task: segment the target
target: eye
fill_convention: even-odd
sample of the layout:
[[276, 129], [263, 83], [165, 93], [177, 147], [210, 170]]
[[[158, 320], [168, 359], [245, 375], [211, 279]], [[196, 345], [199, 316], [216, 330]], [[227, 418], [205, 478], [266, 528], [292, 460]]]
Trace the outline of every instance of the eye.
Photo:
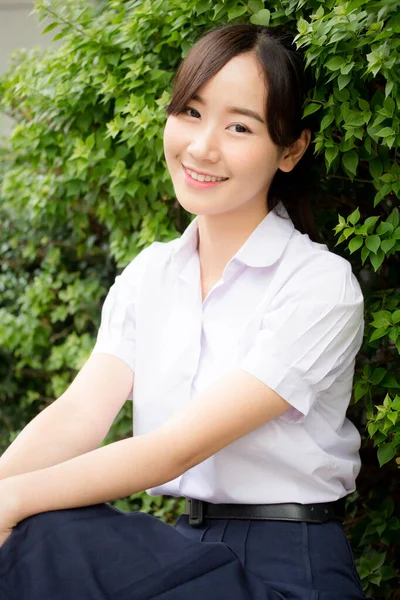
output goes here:
[[[188, 116], [196, 118], [200, 117], [200, 113], [195, 109], [189, 106], [186, 106], [183, 110], [182, 112], [186, 114]], [[193, 114], [194, 113], [196, 114]]]
[[251, 133], [251, 131], [246, 127], [240, 124], [234, 124], [229, 127], [230, 130], [232, 126], [233, 127], [238, 128], [241, 130], [236, 129], [235, 132], [236, 133]]

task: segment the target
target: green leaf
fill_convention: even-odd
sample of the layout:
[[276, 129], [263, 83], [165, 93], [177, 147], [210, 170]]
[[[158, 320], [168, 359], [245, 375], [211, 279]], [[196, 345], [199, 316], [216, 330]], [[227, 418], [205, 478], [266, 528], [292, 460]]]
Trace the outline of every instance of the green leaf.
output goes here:
[[346, 75], [350, 73], [350, 72], [353, 68], [355, 63], [353, 62], [351, 62], [345, 65], [345, 66], [341, 68], [341, 73], [344, 75]]
[[360, 380], [355, 383], [354, 388], [354, 398], [357, 403], [367, 392], [369, 388], [368, 383], [361, 380]]
[[314, 18], [321, 19], [324, 15], [324, 9], [322, 5], [320, 5], [316, 12], [314, 14], [312, 18]]
[[344, 38], [348, 36], [348, 32], [344, 31], [340, 32], [338, 32], [334, 33], [330, 40], [331, 45], [332, 44], [343, 39]]
[[392, 325], [391, 314], [389, 311], [380, 311], [376, 313], [373, 313], [374, 319], [371, 324], [376, 328], [385, 327]]
[[388, 410], [390, 409], [391, 405], [391, 399], [389, 395], [390, 394], [386, 394], [383, 404], [384, 408]]
[[270, 22], [271, 14], [269, 10], [267, 9], [262, 9], [262, 10], [251, 16], [250, 21], [251, 23], [268, 27]]
[[370, 250], [364, 245], [361, 251], [361, 255], [362, 263], [363, 265], [370, 254]]
[[368, 423], [367, 429], [370, 437], [372, 438], [375, 434], [379, 427], [379, 423], [373, 422], [369, 422], [371, 423]]
[[[392, 404], [392, 408], [398, 412], [400, 412], [400, 395], [396, 395], [394, 399]], [[396, 443], [400, 444], [400, 431], [395, 434]]]
[[392, 128], [388, 127], [384, 127], [375, 134], [379, 137], [387, 138], [385, 137], [387, 137], [395, 135], [395, 131]]
[[381, 552], [376, 552], [369, 558], [370, 566], [371, 570], [375, 571], [381, 568], [385, 562], [386, 558], [386, 552], [380, 553]]
[[354, 150], [350, 150], [350, 151], [343, 154], [342, 159], [343, 164], [347, 171], [351, 173], [353, 175], [355, 175], [357, 171], [358, 162], [359, 158], [357, 152]]
[[357, 236], [357, 237], [352, 238], [350, 242], [349, 243], [348, 247], [351, 254], [358, 250], [363, 244], [363, 239], [361, 236]]
[[308, 23], [304, 18], [300, 17], [300, 18], [297, 23], [297, 28], [299, 32], [299, 35], [303, 35], [307, 32], [309, 24]]
[[385, 97], [388, 97], [392, 91], [394, 84], [394, 82], [392, 81], [387, 81], [385, 88]]
[[[377, 455], [378, 457], [379, 464], [381, 467], [385, 464], [389, 462], [395, 455], [395, 448], [394, 448], [392, 443], [385, 443], [387, 444], [382, 444], [378, 449]], [[381, 566], [382, 562], [379, 566]], [[379, 568], [378, 566], [375, 568]]]
[[386, 221], [382, 221], [379, 225], [376, 231], [376, 233], [380, 236], [382, 236], [389, 232], [392, 233], [394, 229], [394, 227], [390, 222]]
[[337, 242], [336, 242], [335, 246], [339, 245], [341, 243], [346, 240], [346, 236], [342, 233], [339, 237]]
[[94, 146], [95, 142], [95, 134], [93, 133], [89, 136], [88, 136], [85, 143], [87, 148], [90, 150], [92, 150]]
[[375, 339], [379, 339], [384, 336], [385, 336], [387, 332], [387, 328], [385, 327], [383, 328], [379, 328], [375, 330], [372, 334], [369, 339], [370, 342], [377, 340]]
[[309, 115], [314, 113], [319, 110], [322, 106], [321, 104], [313, 103], [309, 103], [305, 108], [303, 113], [303, 117], [305, 117]]
[[233, 8], [228, 11], [228, 20], [230, 21], [236, 19], [240, 17], [247, 12], [248, 12], [247, 6], [238, 6]]
[[339, 151], [338, 146], [334, 145], [336, 146], [329, 147], [325, 149], [325, 156], [328, 166], [329, 168], [335, 159], [337, 156]]
[[359, 98], [358, 101], [359, 106], [362, 111], [369, 111], [370, 109], [370, 107], [369, 103], [365, 100], [361, 98]]
[[371, 251], [376, 254], [380, 246], [380, 239], [378, 235], [371, 235], [366, 238], [366, 242], [365, 243], [367, 248]]
[[328, 127], [334, 120], [335, 117], [333, 113], [327, 115], [325, 115], [322, 120], [321, 122], [320, 131], [322, 131]]
[[368, 379], [369, 378], [370, 378], [372, 371], [371, 366], [369, 362], [366, 362], [363, 368], [363, 376]]
[[341, 57], [339, 56], [335, 56], [328, 61], [325, 66], [330, 70], [333, 71], [339, 70], [346, 65], [346, 61]]
[[364, 225], [366, 225], [368, 229], [368, 233], [371, 233], [373, 230], [374, 226], [379, 219], [378, 215], [373, 217], [369, 217], [365, 220]]
[[43, 29], [42, 34], [43, 35], [59, 26], [59, 23], [55, 22], [53, 22]]
[[394, 209], [391, 213], [387, 219], [387, 221], [391, 223], [394, 227], [395, 229], [399, 224], [400, 218], [399, 211], [396, 209]]
[[372, 373], [372, 382], [374, 385], [378, 385], [382, 380], [386, 374], [387, 370], [383, 368], [375, 368]]
[[380, 586], [382, 580], [382, 576], [380, 572], [376, 572], [370, 575], [369, 576], [369, 582], [372, 583], [377, 586]]
[[392, 315], [392, 321], [394, 324], [398, 324], [396, 323], [400, 322], [400, 310], [396, 310]]
[[370, 257], [371, 264], [373, 265], [375, 272], [379, 269], [382, 264], [385, 257], [385, 253], [381, 250], [377, 250], [379, 251], [375, 254], [372, 254]]
[[354, 232], [354, 227], [348, 227], [343, 230], [343, 233], [345, 239], [346, 239], [351, 236]]
[[394, 100], [390, 97], [386, 97], [384, 101], [384, 108], [386, 112], [386, 114], [390, 117], [392, 117], [395, 111], [395, 104]]
[[384, 184], [379, 190], [374, 199], [374, 207], [377, 206], [384, 197], [391, 192], [391, 185], [389, 184]]
[[349, 90], [344, 89], [342, 90], [337, 89], [339, 88], [335, 88], [333, 92], [335, 99], [339, 102], [346, 102], [348, 99], [349, 101], [350, 95]]
[[381, 160], [378, 158], [373, 158], [369, 163], [369, 168], [371, 175], [374, 179], [379, 179], [381, 176], [383, 172], [383, 168]]
[[392, 239], [386, 239], [381, 241], [381, 248], [384, 253], [387, 254], [391, 251], [396, 244], [396, 240]]
[[391, 388], [398, 388], [400, 387], [398, 382], [396, 378], [393, 374], [389, 374], [388, 373], [382, 382], [382, 384], [384, 387]]
[[58, 33], [58, 34], [54, 36], [53, 41], [56, 41], [65, 37], [65, 35], [71, 31], [71, 27], [69, 26], [65, 27]]
[[360, 212], [358, 208], [356, 208], [350, 215], [348, 218], [348, 220], [351, 224], [355, 225], [359, 220], [360, 218]]
[[339, 90], [341, 90], [345, 88], [347, 86], [351, 79], [351, 74], [340, 74], [337, 79], [338, 83]]
[[385, 183], [391, 183], [393, 180], [393, 178], [391, 174], [389, 173], [385, 173], [381, 178], [381, 180]]
[[[264, 9], [264, 4], [263, 0], [249, 0], [248, 5], [249, 9], [255, 13], [259, 12]], [[209, 0], [206, 1], [209, 3]]]
[[[376, 434], [374, 437], [374, 447], [375, 447], [383, 443], [384, 443], [387, 438], [386, 434], [380, 431], [376, 433]], [[383, 419], [385, 415], [383, 414], [382, 413], [381, 417], [377, 417], [378, 420], [380, 418]]]
[[210, 7], [210, 3], [209, 0], [201, 0], [196, 4], [195, 9], [195, 11], [197, 15], [200, 15], [208, 11]]

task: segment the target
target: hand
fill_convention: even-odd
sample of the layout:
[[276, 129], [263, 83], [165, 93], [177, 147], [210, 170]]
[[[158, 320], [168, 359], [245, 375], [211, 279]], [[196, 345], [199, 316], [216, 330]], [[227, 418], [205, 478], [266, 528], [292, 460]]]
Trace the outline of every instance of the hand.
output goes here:
[[19, 503], [15, 485], [14, 487], [13, 477], [8, 479], [0, 480], [0, 548], [10, 536], [14, 528], [18, 522], [18, 509]]

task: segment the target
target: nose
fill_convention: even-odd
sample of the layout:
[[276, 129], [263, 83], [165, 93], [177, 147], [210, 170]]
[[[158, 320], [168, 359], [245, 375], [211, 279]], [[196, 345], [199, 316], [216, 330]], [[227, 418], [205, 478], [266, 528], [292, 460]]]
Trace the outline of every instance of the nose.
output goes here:
[[199, 163], [202, 161], [216, 163], [220, 157], [220, 153], [217, 135], [213, 132], [211, 127], [198, 127], [193, 135], [193, 137], [187, 149], [189, 154]]

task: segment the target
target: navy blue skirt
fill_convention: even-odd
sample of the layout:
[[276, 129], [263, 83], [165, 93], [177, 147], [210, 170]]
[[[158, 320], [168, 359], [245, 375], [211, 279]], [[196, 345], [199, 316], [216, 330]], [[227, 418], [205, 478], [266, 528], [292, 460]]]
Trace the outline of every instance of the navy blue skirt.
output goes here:
[[0, 550], [0, 600], [303, 600], [356, 600], [365, 599], [348, 542], [340, 524], [336, 522], [321, 524], [239, 520], [207, 520], [199, 529], [188, 526], [188, 517], [182, 515], [173, 527], [156, 518], [140, 512], [124, 513], [106, 503], [83, 508], [43, 513], [21, 521]]

